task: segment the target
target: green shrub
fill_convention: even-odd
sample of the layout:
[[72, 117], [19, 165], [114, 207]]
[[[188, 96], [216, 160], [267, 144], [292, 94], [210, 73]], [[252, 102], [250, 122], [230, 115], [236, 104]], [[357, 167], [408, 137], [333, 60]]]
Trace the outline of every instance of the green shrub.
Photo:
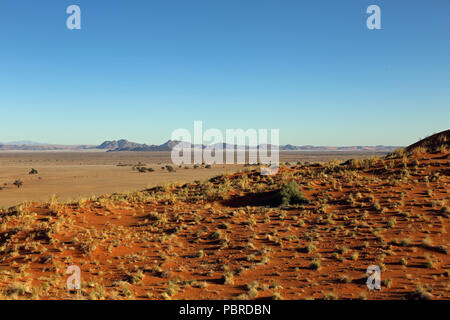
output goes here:
[[166, 168], [168, 172], [175, 172], [175, 170], [172, 166], [168, 165], [166, 165]]
[[276, 196], [276, 202], [282, 205], [295, 204], [305, 204], [309, 203], [309, 200], [305, 198], [300, 190], [298, 184], [294, 181], [292, 181], [286, 185], [283, 186], [278, 192]]
[[13, 184], [18, 188], [22, 187], [23, 183], [20, 179], [16, 180], [15, 180]]

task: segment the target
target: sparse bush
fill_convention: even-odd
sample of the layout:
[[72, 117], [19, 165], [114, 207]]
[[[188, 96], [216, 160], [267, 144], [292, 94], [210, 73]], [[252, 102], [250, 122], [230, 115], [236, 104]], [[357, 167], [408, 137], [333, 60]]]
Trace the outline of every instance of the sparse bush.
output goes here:
[[222, 276], [222, 280], [224, 284], [233, 284], [234, 282], [233, 278], [233, 274], [232, 272], [228, 272], [226, 273]]
[[445, 206], [441, 208], [441, 214], [445, 217], [449, 217], [450, 215], [450, 211], [449, 206]]
[[199, 250], [195, 255], [195, 257], [200, 258], [202, 258], [204, 255], [204, 251], [203, 250]]
[[36, 169], [32, 168], [29, 173], [31, 175], [38, 174], [38, 171]]
[[137, 270], [136, 272], [132, 273], [128, 273], [126, 278], [128, 283], [134, 284], [141, 283], [144, 277], [144, 274], [142, 270]]
[[328, 293], [326, 293], [323, 297], [324, 300], [338, 300], [338, 295], [336, 293], [332, 292]]
[[392, 282], [392, 278], [388, 278], [384, 280], [383, 281], [383, 285], [387, 287], [387, 288], [391, 288], [393, 280]]
[[273, 296], [272, 294], [272, 299], [275, 300], [283, 300], [283, 298], [279, 292], [274, 292]]
[[211, 233], [211, 238], [217, 240], [221, 239], [222, 237], [222, 232], [221, 234], [220, 230], [217, 231], [212, 234]]
[[422, 287], [420, 286], [416, 288], [416, 289], [410, 296], [411, 299], [416, 300], [432, 300], [433, 297], [431, 293], [430, 293], [425, 289]]
[[23, 186], [23, 182], [19, 179], [18, 179], [14, 181], [13, 185], [14, 185], [18, 188], [22, 187]]
[[407, 247], [411, 246], [412, 242], [413, 241], [409, 238], [407, 238], [403, 239], [400, 243], [400, 246]]
[[305, 249], [306, 252], [308, 253], [312, 253], [316, 251], [317, 249], [315, 245], [313, 244], [315, 243], [310, 242], [312, 243], [309, 243]]
[[283, 186], [278, 192], [276, 196], [276, 201], [277, 203], [282, 205], [295, 204], [305, 204], [309, 203], [309, 200], [305, 198], [300, 190], [298, 184], [294, 181], [292, 181], [286, 185]]
[[314, 270], [319, 270], [321, 267], [321, 260], [316, 258], [316, 259], [313, 260], [310, 265], [310, 268]]
[[373, 204], [374, 209], [378, 211], [382, 210], [381, 209], [381, 206], [379, 202], [380, 201], [375, 201]]
[[389, 228], [393, 228], [396, 224], [396, 222], [395, 218], [390, 218], [392, 219], [389, 219], [387, 224]]

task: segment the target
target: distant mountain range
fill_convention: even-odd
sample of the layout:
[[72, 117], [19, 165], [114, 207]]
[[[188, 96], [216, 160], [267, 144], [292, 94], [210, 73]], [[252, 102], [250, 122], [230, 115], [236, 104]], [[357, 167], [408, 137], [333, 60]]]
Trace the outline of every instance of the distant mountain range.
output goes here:
[[44, 151], [67, 150], [84, 150], [88, 149], [95, 148], [95, 146], [89, 145], [63, 145], [49, 144], [30, 141], [16, 141], [18, 142], [14, 142], [0, 143], [0, 151]]
[[[131, 142], [122, 138], [122, 140], [106, 141], [97, 146], [93, 145], [57, 145], [47, 144], [29, 141], [23, 141], [4, 143], [0, 143], [0, 150], [13, 151], [43, 151], [66, 150], [94, 150], [112, 152], [135, 151], [170, 151], [181, 141], [176, 141], [170, 140], [160, 145], [150, 145]], [[279, 146], [279, 151], [358, 151], [391, 152], [399, 147], [395, 146], [384, 146], [380, 145], [374, 146], [345, 146], [341, 147], [327, 146], [314, 146], [310, 145], [298, 146], [288, 144]], [[240, 150], [244, 149], [265, 148], [270, 148], [270, 145], [260, 145], [256, 147], [232, 146]], [[186, 142], [180, 142], [184, 144], [183, 147], [192, 147], [198, 149], [207, 147], [204, 145], [192, 145]], [[218, 147], [221, 145], [224, 150], [228, 145], [223, 143], [210, 146], [213, 147]]]
[[4, 143], [4, 144], [9, 145], [48, 145], [47, 143], [43, 143], [31, 141], [26, 140], [24, 141], [17, 141]]

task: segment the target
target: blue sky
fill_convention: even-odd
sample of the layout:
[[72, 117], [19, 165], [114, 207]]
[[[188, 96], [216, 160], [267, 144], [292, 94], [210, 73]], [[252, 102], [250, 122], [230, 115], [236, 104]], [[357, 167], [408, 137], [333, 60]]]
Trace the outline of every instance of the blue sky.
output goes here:
[[[69, 1], [1, 0], [0, 5], [0, 141], [29, 140], [52, 143], [77, 144], [97, 144], [105, 140], [124, 138], [138, 142], [159, 144], [169, 139], [172, 131], [178, 128], [192, 129], [194, 120], [203, 120], [204, 128], [279, 128], [281, 143], [324, 145], [406, 145], [434, 132], [449, 129], [450, 117], [450, 0], [418, 1], [349, 0], [345, 1], [300, 0], [97, 0]], [[66, 29], [66, 8], [73, 3], [79, 5], [82, 13], [82, 30]], [[366, 8], [371, 4], [380, 5], [382, 30], [368, 30]]]

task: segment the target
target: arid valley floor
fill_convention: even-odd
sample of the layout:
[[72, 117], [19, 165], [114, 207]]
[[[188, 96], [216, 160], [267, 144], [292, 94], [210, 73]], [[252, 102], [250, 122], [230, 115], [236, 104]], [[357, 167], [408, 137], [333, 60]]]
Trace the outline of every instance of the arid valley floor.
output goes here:
[[[282, 166], [276, 176], [261, 176], [257, 167], [176, 168], [176, 173], [160, 168], [168, 163], [167, 154], [160, 157], [143, 153], [108, 153], [70, 154], [64, 153], [0, 154], [0, 182], [8, 183], [0, 193], [1, 219], [0, 242], [0, 294], [4, 299], [450, 299], [448, 244], [449, 240], [450, 158], [446, 148], [432, 151], [421, 148], [411, 152], [400, 151], [391, 155], [343, 154], [286, 153], [281, 156]], [[82, 289], [72, 293], [66, 289], [67, 267], [72, 265], [81, 267]], [[381, 268], [382, 290], [368, 290], [366, 268], [376, 264]], [[131, 168], [140, 162], [155, 172], [140, 172]], [[17, 179], [24, 183], [20, 188], [11, 184]], [[28, 175], [30, 169], [35, 168], [39, 173]]]
[[[195, 169], [190, 165], [178, 168], [173, 172], [168, 172], [166, 165], [172, 165], [170, 152], [83, 152], [79, 151], [71, 152], [64, 151], [34, 152], [0, 152], [0, 208], [13, 206], [26, 201], [47, 201], [53, 196], [63, 202], [113, 193], [128, 193], [150, 187], [176, 182], [180, 183], [206, 180], [219, 174], [232, 173], [244, 167], [241, 165], [213, 165], [209, 168], [199, 167]], [[327, 161], [335, 159], [366, 158], [375, 154], [382, 155], [386, 153], [362, 152], [281, 152], [280, 157], [281, 162]], [[141, 172], [132, 169], [138, 167], [154, 168], [154, 172]], [[23, 186], [19, 189], [13, 183], [17, 180], [22, 180]], [[28, 174], [33, 167], [38, 173], [33, 175]]]

